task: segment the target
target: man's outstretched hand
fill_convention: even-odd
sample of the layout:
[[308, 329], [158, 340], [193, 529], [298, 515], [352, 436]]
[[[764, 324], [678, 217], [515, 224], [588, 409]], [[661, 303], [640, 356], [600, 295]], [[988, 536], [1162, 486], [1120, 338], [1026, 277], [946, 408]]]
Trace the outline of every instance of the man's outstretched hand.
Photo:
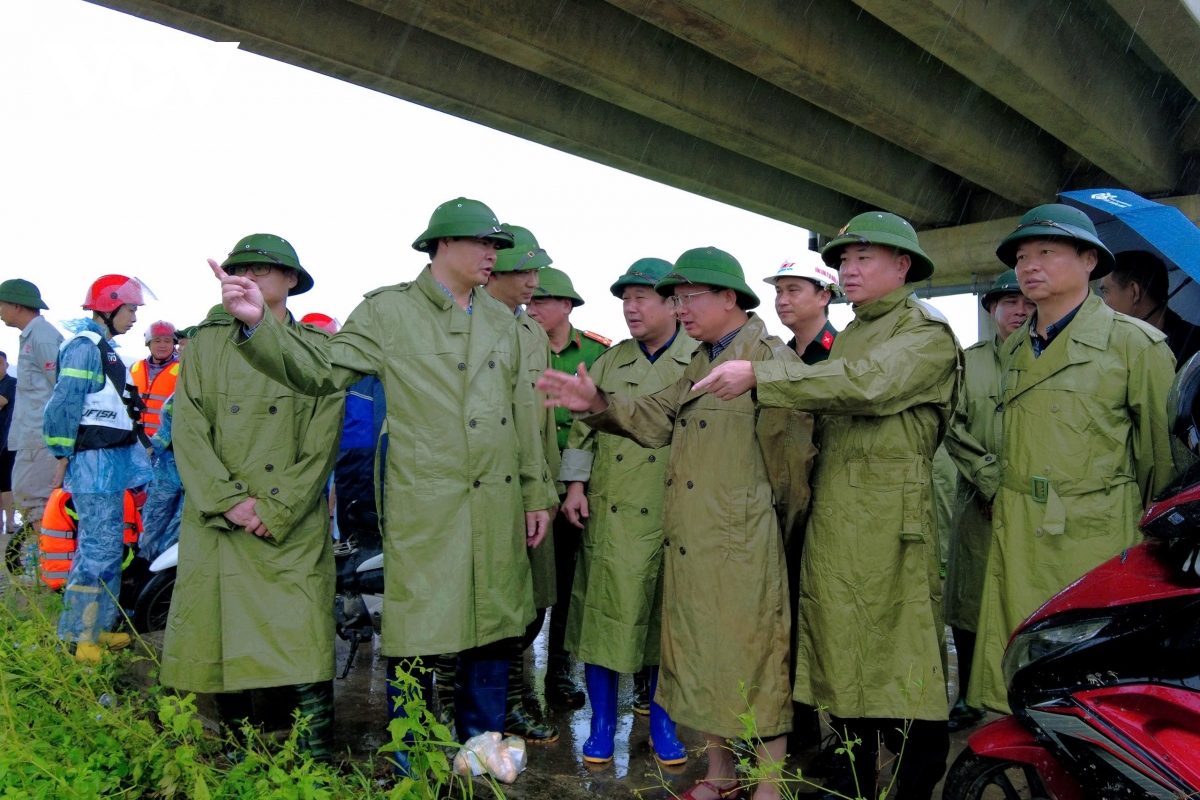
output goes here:
[[536, 384], [537, 389], [547, 395], [546, 407], [563, 407], [572, 411], [596, 413], [604, 411], [607, 407], [607, 403], [600, 394], [595, 384], [588, 374], [585, 364], [579, 363], [577, 374], [573, 375], [552, 369], [546, 370]]
[[757, 383], [751, 361], [729, 361], [714, 368], [708, 375], [693, 386], [692, 392], [706, 391], [722, 400], [731, 400], [754, 388]]
[[256, 283], [248, 278], [241, 276], [229, 276], [215, 260], [208, 258], [208, 263], [216, 277], [220, 280], [222, 289], [222, 304], [225, 310], [249, 328], [257, 326], [264, 317], [264, 299]]

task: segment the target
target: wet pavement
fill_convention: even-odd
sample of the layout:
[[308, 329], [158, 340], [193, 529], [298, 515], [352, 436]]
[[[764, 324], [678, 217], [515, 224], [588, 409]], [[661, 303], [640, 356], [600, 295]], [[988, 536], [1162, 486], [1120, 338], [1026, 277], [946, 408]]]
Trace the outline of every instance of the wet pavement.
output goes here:
[[[560, 739], [550, 744], [528, 744], [529, 766], [516, 783], [503, 789], [508, 797], [518, 800], [574, 800], [592, 796], [619, 798], [638, 796], [653, 800], [680, 794], [704, 776], [703, 740], [697, 732], [680, 726], [677, 734], [692, 755], [685, 766], [669, 770], [656, 764], [649, 746], [648, 718], [632, 712], [633, 678], [623, 674], [619, 686], [618, 721], [614, 759], [609, 765], [591, 766], [584, 764], [580, 747], [589, 734], [590, 709], [586, 706], [575, 711], [542, 708], [546, 719], [559, 727]], [[353, 668], [346, 680], [335, 680], [336, 709], [335, 737], [337, 750], [364, 759], [390, 739], [386, 733], [385, 661], [377, 639], [361, 645]], [[527, 694], [542, 699], [546, 665], [546, 629], [526, 654]], [[788, 773], [806, 766], [816, 754], [815, 748], [789, 758]], [[966, 744], [966, 733], [952, 737], [950, 764]], [[339, 672], [349, 650], [345, 643], [338, 641], [337, 653]], [[956, 655], [951, 648], [951, 692], [956, 691]], [[580, 687], [584, 686], [582, 666], [576, 665], [573, 676]], [[940, 798], [940, 785], [934, 797]]]

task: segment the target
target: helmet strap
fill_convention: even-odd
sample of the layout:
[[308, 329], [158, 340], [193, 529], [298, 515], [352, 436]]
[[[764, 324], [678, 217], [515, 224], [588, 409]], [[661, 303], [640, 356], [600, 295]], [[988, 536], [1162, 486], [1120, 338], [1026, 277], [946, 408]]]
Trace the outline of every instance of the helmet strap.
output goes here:
[[103, 320], [110, 335], [108, 338], [114, 338], [119, 334], [115, 329], [113, 322], [115, 315], [120, 309], [118, 306], [118, 309], [107, 313], [96, 310], [94, 314], [98, 316]]

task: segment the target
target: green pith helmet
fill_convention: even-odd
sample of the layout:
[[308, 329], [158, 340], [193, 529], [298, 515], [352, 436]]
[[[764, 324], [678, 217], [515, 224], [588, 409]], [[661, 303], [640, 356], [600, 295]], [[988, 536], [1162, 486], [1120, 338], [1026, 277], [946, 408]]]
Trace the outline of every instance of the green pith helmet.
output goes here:
[[289, 242], [276, 235], [259, 233], [247, 236], [239, 241], [222, 264], [222, 268], [237, 265], [264, 263], [295, 270], [298, 278], [296, 285], [288, 292], [289, 296], [302, 294], [313, 288], [313, 279], [301, 265], [295, 250]]
[[678, 258], [672, 268], [655, 286], [657, 293], [666, 296], [673, 294], [673, 286], [683, 283], [694, 283], [735, 290], [739, 296], [739, 306], [746, 311], [759, 305], [759, 299], [745, 282], [743, 269], [737, 259], [730, 254], [715, 247], [709, 246], [688, 250]]
[[1063, 204], [1044, 204], [1031, 210], [1021, 217], [1015, 230], [1004, 239], [996, 249], [996, 256], [1010, 269], [1016, 265], [1016, 252], [1021, 240], [1031, 238], [1066, 238], [1078, 240], [1096, 248], [1098, 257], [1097, 264], [1091, 273], [1089, 280], [1097, 280], [1110, 272], [1114, 265], [1113, 253], [1100, 241], [1093, 223], [1084, 212]]
[[476, 238], [496, 241], [498, 248], [512, 248], [514, 244], [513, 234], [502, 229], [494, 212], [482, 202], [461, 197], [443, 203], [434, 210], [426, 230], [413, 243], [413, 249], [428, 253], [430, 244], [441, 238]]
[[576, 292], [569, 276], [561, 270], [551, 267], [546, 267], [539, 272], [539, 285], [534, 294], [535, 298], [551, 297], [568, 299], [572, 300], [573, 308], [583, 305], [584, 301]]
[[31, 282], [23, 279], [9, 279], [0, 284], [0, 301], [13, 303], [35, 309], [49, 309], [41, 298], [39, 288]]
[[493, 271], [497, 273], [541, 269], [554, 263], [545, 250], [541, 249], [534, 235], [526, 228], [505, 223], [501, 225], [502, 229], [513, 234], [513, 247], [498, 252]]
[[872, 211], [855, 216], [841, 230], [821, 251], [822, 258], [827, 265], [840, 270], [840, 254], [846, 246], [854, 244], [874, 244], [899, 248], [910, 255], [912, 262], [906, 277], [907, 284], [930, 278], [935, 269], [934, 264], [920, 247], [917, 234], [911, 224], [895, 214], [879, 211]]
[[674, 266], [666, 260], [655, 258], [643, 258], [633, 263], [626, 271], [610, 288], [611, 293], [620, 300], [626, 286], [645, 286], [653, 288]]
[[989, 305], [994, 301], [1008, 294], [1021, 294], [1022, 291], [1017, 280], [1015, 270], [1009, 269], [997, 278], [988, 292], [984, 293], [981, 299], [981, 306], [990, 313]]

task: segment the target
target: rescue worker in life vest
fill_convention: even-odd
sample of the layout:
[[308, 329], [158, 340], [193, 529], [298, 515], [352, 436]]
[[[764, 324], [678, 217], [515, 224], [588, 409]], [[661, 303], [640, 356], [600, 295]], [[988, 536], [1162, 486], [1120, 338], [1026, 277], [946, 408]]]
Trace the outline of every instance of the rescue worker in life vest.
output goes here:
[[133, 364], [130, 370], [145, 407], [142, 418], [143, 426], [148, 437], [154, 436], [159, 425], [159, 412], [166, 399], [174, 393], [179, 371], [179, 357], [176, 350], [177, 332], [174, 325], [164, 320], [160, 320], [151, 324], [145, 332], [145, 343], [150, 352], [149, 356]]
[[[643, 448], [671, 447], [665, 494], [662, 665], [654, 698], [674, 720], [704, 733], [708, 763], [705, 778], [680, 796], [684, 800], [719, 800], [737, 792], [733, 755], [727, 740], [744, 733], [739, 711], [751, 706], [756, 717], [761, 765], [767, 775], [783, 760], [792, 720], [789, 672], [790, 616], [783, 546], [765, 449], [771, 445], [758, 436], [756, 411], [749, 395], [729, 403], [691, 389], [694, 384], [730, 358], [799, 361], [795, 353], [767, 331], [761, 319], [748, 312], [760, 302], [745, 281], [740, 263], [731, 255], [712, 246], [687, 250], [654, 288], [669, 298], [688, 334], [701, 342], [679, 380], [654, 394], [637, 397], [601, 392], [583, 366], [575, 376], [550, 369], [537, 384], [558, 406], [589, 414], [580, 418], [594, 430], [628, 437]], [[766, 779], [756, 786], [755, 800], [777, 800], [778, 785]]]
[[[581, 748], [585, 762], [602, 763], [612, 760], [617, 720], [617, 687], [620, 674], [648, 671], [647, 694], [652, 752], [662, 765], [684, 764], [688, 754], [676, 736], [674, 722], [659, 704], [649, 699], [657, 682], [661, 650], [663, 587], [663, 502], [670, 448], [643, 448], [629, 438], [593, 430], [580, 420], [573, 421], [558, 479], [568, 484], [562, 512], [569, 523], [582, 530], [566, 634], [566, 649], [583, 661], [592, 714], [591, 735]], [[645, 257], [633, 263], [609, 289], [620, 301], [631, 336], [599, 356], [591, 369], [592, 379], [603, 391], [634, 397], [652, 394], [671, 385], [681, 377], [698, 345], [682, 328], [669, 301], [653, 288], [673, 268], [669, 261]]]
[[[412, 667], [412, 658], [458, 652], [455, 731], [463, 739], [484, 731], [503, 731], [511, 639], [522, 635], [535, 616], [527, 546], [537, 546], [545, 535], [556, 493], [547, 475], [515, 316], [508, 307], [476, 288], [490, 276], [497, 250], [512, 247], [513, 239], [485, 204], [460, 197], [439, 206], [412, 248], [432, 259], [414, 280], [370, 292], [334, 338], [310, 343], [263, 311], [262, 295], [253, 283], [211, 265], [221, 281], [224, 306], [241, 322], [229, 333], [238, 353], [263, 374], [313, 397], [335, 393], [367, 374], [379, 376], [386, 392], [388, 437], [383, 519], [386, 592], [382, 621], [382, 644], [390, 675]], [[389, 682], [389, 714], [404, 715], [398, 690]], [[421, 673], [422, 691], [429, 696], [428, 673]]]
[[950, 542], [945, 594], [945, 622], [952, 627], [958, 659], [959, 697], [950, 714], [950, 732], [970, 727], [982, 720], [985, 710], [967, 706], [966, 697], [971, 674], [981, 598], [992, 533], [992, 505], [999, 483], [1003, 409], [1001, 397], [1001, 347], [1029, 317], [1037, 306], [1022, 294], [1013, 269], [1001, 274], [980, 302], [996, 324], [997, 334], [964, 350], [964, 379], [958, 407], [943, 445], [959, 472], [957, 504], [960, 514]]
[[1103, 278], [1115, 264], [1085, 213], [1061, 204], [1049, 204], [1030, 209], [997, 248], [997, 258], [1015, 270], [1022, 292], [1037, 305], [1036, 313], [1001, 346], [1003, 426], [1000, 472], [968, 704], [1009, 713], [1002, 658], [1012, 631], [1042, 604], [1091, 569], [1141, 540], [1137, 523], [1146, 504], [1173, 479], [1166, 400], [1174, 375], [1174, 359], [1164, 334], [1150, 324], [1112, 310], [1089, 290], [1089, 281]]
[[[695, 387], [741, 403], [755, 387], [759, 408], [798, 408], [818, 415], [818, 455], [812, 483], [813, 493], [801, 562], [795, 689], [796, 701], [829, 708], [836, 732], [863, 740], [854, 751], [854, 775], [848, 768], [831, 780], [833, 791], [875, 797], [877, 740], [881, 736], [893, 754], [904, 748], [895, 783], [898, 797], [927, 800], [945, 770], [949, 746], [941, 615], [935, 603], [940, 593], [931, 486], [932, 459], [956, 405], [961, 359], [957, 342], [946, 319], [913, 296], [911, 283], [927, 279], [935, 270], [910, 223], [891, 213], [869, 212], [854, 217], [821, 253], [825, 263], [839, 269], [841, 287], [854, 306], [855, 318], [836, 338], [829, 360], [817, 364], [729, 361]], [[911, 719], [906, 740], [897, 732]]]
[[124, 534], [125, 490], [147, 484], [153, 476], [139, 421], [141, 409], [130, 373], [117, 354], [110, 340], [128, 331], [136, 320], [136, 308], [144, 303], [144, 287], [139, 280], [119, 275], [103, 275], [90, 286], [83, 306], [93, 316], [68, 323], [75, 336], [63, 345], [59, 358], [58, 380], [43, 417], [43, 433], [48, 449], [59, 461], [54, 484], [71, 492], [78, 517], [76, 548], [64, 594], [64, 608], [59, 619], [58, 634], [80, 661], [99, 662], [104, 647], [115, 649], [130, 644], [129, 634], [111, 632], [117, 621]]
[[[191, 340], [173, 403], [173, 447], [185, 491], [179, 542], [179, 566], [165, 634], [161, 673], [162, 684], [183, 690], [215, 693], [222, 724], [238, 734], [241, 720], [252, 717], [249, 689], [292, 686], [301, 715], [310, 717], [306, 746], [317, 760], [332, 758], [335, 569], [327, 506], [322, 492], [336, 459], [343, 405], [340, 393], [314, 400], [259, 374], [237, 355], [229, 333], [240, 325], [218, 306], [211, 310]], [[222, 268], [255, 286], [268, 317], [303, 341], [317, 347], [330, 336], [317, 326], [297, 324], [287, 307], [287, 298], [310, 290], [314, 282], [287, 241], [272, 234], [253, 234], [237, 242]]]

